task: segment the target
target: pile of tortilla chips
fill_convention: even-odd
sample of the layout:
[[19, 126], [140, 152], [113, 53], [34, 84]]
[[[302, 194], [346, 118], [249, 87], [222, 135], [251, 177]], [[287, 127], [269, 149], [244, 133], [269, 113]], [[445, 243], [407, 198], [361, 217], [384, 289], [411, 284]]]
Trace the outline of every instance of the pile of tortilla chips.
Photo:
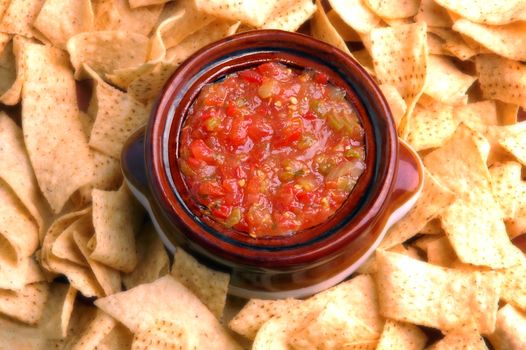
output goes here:
[[[526, 232], [526, 122], [516, 119], [520, 108], [526, 109], [526, 39], [526, 0], [331, 0], [327, 3], [285, 0], [0, 0], [0, 349], [267, 349], [292, 350], [315, 349], [488, 349], [526, 349], [526, 257], [510, 240]], [[265, 28], [293, 31], [300, 29], [352, 55], [377, 81], [390, 106], [401, 137], [420, 153], [426, 169], [424, 191], [413, 209], [391, 229], [377, 251], [349, 280], [307, 299], [241, 301], [227, 297], [229, 275], [206, 268], [180, 249], [171, 258], [123, 181], [119, 161], [122, 146], [129, 135], [148, 120], [151, 107], [166, 80], [182, 62], [201, 47], [237, 32]]]

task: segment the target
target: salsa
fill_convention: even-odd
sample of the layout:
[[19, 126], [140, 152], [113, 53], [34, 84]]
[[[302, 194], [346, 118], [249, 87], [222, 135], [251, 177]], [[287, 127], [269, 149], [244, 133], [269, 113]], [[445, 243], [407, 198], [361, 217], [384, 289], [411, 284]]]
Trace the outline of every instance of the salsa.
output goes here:
[[190, 108], [181, 133], [178, 163], [189, 191], [204, 213], [226, 227], [243, 231], [254, 237], [287, 235], [323, 223], [341, 207], [365, 168], [364, 132], [352, 104], [348, 101], [344, 90], [330, 83], [326, 74], [309, 69], [298, 71], [276, 62], [270, 62], [226, 76], [223, 80], [205, 86]]

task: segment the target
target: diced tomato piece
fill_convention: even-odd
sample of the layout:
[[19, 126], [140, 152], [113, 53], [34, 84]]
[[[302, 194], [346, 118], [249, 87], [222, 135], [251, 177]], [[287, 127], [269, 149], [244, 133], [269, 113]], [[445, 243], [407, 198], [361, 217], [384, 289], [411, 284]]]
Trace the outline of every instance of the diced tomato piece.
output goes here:
[[264, 137], [269, 136], [273, 134], [273, 129], [271, 125], [267, 122], [259, 118], [254, 120], [251, 124], [248, 129], [248, 134], [253, 141], [258, 141]]
[[239, 167], [237, 167], [235, 171], [236, 175], [237, 178], [239, 179], [246, 178], [246, 176], [247, 176], [245, 171], [244, 170], [240, 165]]
[[235, 118], [232, 125], [230, 132], [228, 135], [229, 140], [231, 145], [238, 146], [243, 145], [247, 140], [247, 123], [242, 119], [244, 118]]
[[225, 114], [226, 112], [227, 116], [232, 117], [240, 116], [240, 113], [239, 109], [235, 103], [231, 101], [230, 100], [227, 104], [225, 111]]
[[240, 77], [244, 80], [251, 83], [255, 83], [259, 84], [263, 81], [261, 74], [254, 70], [245, 70], [238, 73], [239, 78]]
[[301, 136], [302, 132], [302, 122], [300, 118], [292, 118], [288, 124], [282, 132], [281, 136], [277, 139], [276, 146], [289, 146], [295, 141], [299, 140]]
[[211, 214], [216, 217], [221, 219], [225, 219], [229, 216], [232, 209], [232, 207], [225, 205], [220, 205], [219, 207], [211, 209]]
[[204, 195], [214, 197], [219, 197], [224, 196], [225, 193], [222, 187], [218, 184], [214, 182], [206, 181], [208, 182], [202, 182], [199, 186], [199, 187], [198, 191], [200, 195]]
[[202, 166], [202, 161], [199, 160], [193, 157], [189, 157], [187, 161], [191, 168], [195, 169], [193, 170], [197, 169]]
[[310, 112], [307, 112], [304, 116], [304, 118], [309, 120], [313, 120], [317, 119], [317, 115], [309, 111]]
[[316, 72], [316, 74], [314, 76], [314, 80], [316, 83], [323, 84], [327, 84], [328, 82], [328, 76], [325, 74], [321, 72]]
[[202, 160], [208, 163], [213, 163], [215, 160], [214, 156], [214, 152], [210, 149], [202, 139], [197, 139], [199, 140], [194, 140], [190, 145], [191, 152], [196, 159], [198, 160]]
[[306, 204], [312, 203], [314, 199], [316, 196], [314, 192], [305, 191], [301, 191], [296, 194], [296, 197], [301, 203]]

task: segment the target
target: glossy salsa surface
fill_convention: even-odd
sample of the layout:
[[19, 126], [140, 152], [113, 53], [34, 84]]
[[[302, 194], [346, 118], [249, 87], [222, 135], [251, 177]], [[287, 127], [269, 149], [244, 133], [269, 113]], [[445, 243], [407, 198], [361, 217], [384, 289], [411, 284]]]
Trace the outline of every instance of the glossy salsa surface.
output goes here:
[[354, 108], [346, 98], [345, 91], [331, 84], [325, 74], [309, 69], [299, 71], [274, 61], [228, 75], [220, 81], [205, 86], [190, 109], [181, 132], [178, 158], [179, 166], [191, 195], [205, 215], [227, 227], [236, 229], [255, 237], [288, 235], [324, 222], [341, 207], [365, 168], [364, 132]]

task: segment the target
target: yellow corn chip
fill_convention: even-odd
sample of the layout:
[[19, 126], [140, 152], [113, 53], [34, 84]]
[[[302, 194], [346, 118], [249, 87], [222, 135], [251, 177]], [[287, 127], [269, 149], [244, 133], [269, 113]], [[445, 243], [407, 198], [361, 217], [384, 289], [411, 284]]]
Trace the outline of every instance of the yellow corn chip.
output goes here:
[[382, 92], [388, 103], [393, 117], [398, 126], [407, 109], [407, 105], [398, 91], [395, 86], [388, 84], [383, 84], [379, 86]]
[[230, 276], [229, 274], [210, 269], [199, 263], [196, 259], [189, 255], [180, 248], [177, 248], [174, 258], [174, 263], [172, 267], [171, 274], [174, 278], [195, 294], [210, 310], [218, 319], [221, 319], [226, 300]]
[[271, 13], [265, 22], [261, 26], [262, 29], [276, 29], [290, 31], [295, 31], [315, 13], [316, 7], [311, 0], [281, 0], [276, 2]]
[[508, 268], [503, 271], [502, 299], [520, 309], [526, 312], [526, 258], [522, 257], [517, 265]]
[[338, 32], [344, 41], [359, 42], [361, 41], [361, 39], [357, 32], [346, 23], [343, 20], [335, 10], [331, 8], [331, 10], [327, 12], [327, 16], [332, 25]]
[[526, 66], [522, 63], [503, 58], [493, 55], [481, 55], [476, 58], [477, 71], [479, 75], [479, 81], [484, 97], [490, 99], [496, 99], [505, 102], [519, 105], [526, 109], [526, 93], [523, 92], [526, 90]]
[[328, 0], [334, 10], [342, 19], [349, 26], [359, 33], [368, 33], [375, 28], [379, 27], [382, 19], [379, 17], [367, 7], [364, 0]]
[[400, 321], [437, 328], [443, 330], [454, 330], [461, 326], [468, 326], [476, 328], [482, 333], [492, 333], [494, 329], [501, 283], [499, 275], [495, 272], [471, 272], [445, 268], [422, 262], [400, 254], [378, 250], [376, 254], [377, 262], [377, 271], [376, 278], [379, 294], [380, 312], [385, 317]]
[[165, 276], [150, 284], [144, 284], [127, 291], [115, 294], [95, 301], [96, 305], [122, 323], [135, 333], [146, 330], [161, 321], [169, 322], [180, 330], [182, 335], [192, 340], [191, 345], [198, 349], [206, 348], [213, 339], [214, 349], [219, 350], [223, 349], [227, 350], [242, 349], [229, 335], [212, 313], [185, 287], [170, 276]]
[[46, 301], [48, 297], [49, 287], [47, 283], [36, 283], [34, 284], [26, 285], [22, 290], [17, 292], [6, 290], [0, 290], [0, 313], [7, 315], [22, 322], [33, 325], [37, 324], [42, 316]]
[[451, 53], [450, 53], [443, 48], [444, 42], [440, 37], [435, 34], [428, 32], [427, 35], [427, 43], [430, 55], [442, 55], [451, 56]]
[[491, 131], [495, 138], [496, 142], [508, 152], [514, 156], [518, 161], [524, 165], [526, 165], [526, 121], [511, 125], [498, 127], [494, 127]]
[[419, 350], [424, 348], [427, 341], [427, 338], [423, 332], [417, 327], [413, 325], [401, 322], [391, 320], [387, 320], [384, 326], [380, 339], [376, 348], [378, 350], [394, 350], [398, 349], [413, 350]]
[[82, 266], [88, 266], [86, 259], [85, 259], [74, 240], [74, 232], [80, 229], [82, 224], [79, 219], [65, 229], [55, 240], [52, 245], [51, 251], [53, 255], [59, 258], [64, 259]]
[[424, 187], [422, 192], [415, 205], [407, 215], [389, 230], [385, 238], [380, 245], [381, 248], [387, 249], [405, 241], [418, 233], [425, 225], [425, 224], [438, 215], [441, 211], [455, 201], [455, 195], [443, 185], [439, 181], [438, 179], [431, 175], [429, 171], [425, 170]]
[[463, 123], [473, 130], [483, 134], [485, 133], [488, 125], [498, 125], [498, 117], [495, 101], [482, 101], [480, 102], [471, 103], [466, 105], [456, 106], [454, 110], [454, 114], [455, 118], [458, 122]]
[[292, 309], [299, 305], [302, 301], [295, 299], [269, 300], [251, 299], [228, 324], [231, 329], [237, 333], [242, 335], [247, 338], [253, 340], [259, 330], [265, 322], [274, 317], [286, 314], [287, 310]]
[[500, 205], [505, 219], [510, 219], [516, 216], [517, 207], [526, 206], [526, 182], [521, 180], [521, 165], [516, 162], [495, 163], [490, 169], [493, 194]]
[[128, 88], [128, 93], [136, 99], [136, 100], [144, 102], [150, 101], [157, 98], [166, 82], [174, 72], [177, 66], [170, 63], [159, 63], [150, 71], [142, 75], [131, 83]]
[[129, 3], [131, 8], [135, 8], [139, 7], [153, 5], [162, 4], [172, 1], [170, 0], [129, 0]]
[[92, 1], [94, 16], [94, 31], [123, 31], [145, 35], [149, 34], [156, 24], [163, 8], [162, 5], [149, 6], [145, 7], [131, 8], [128, 0], [98, 0]]
[[463, 61], [467, 60], [479, 53], [480, 49], [477, 47], [473, 48], [467, 44], [462, 36], [458, 33], [449, 28], [435, 27], [428, 27], [428, 32], [438, 36], [444, 41], [442, 48], [447, 53], [454, 56]]
[[441, 224], [439, 218], [437, 218], [428, 222], [420, 231], [420, 233], [425, 234], [435, 235], [436, 234], [443, 234], [444, 232], [441, 226]]
[[482, 337], [477, 333], [471, 330], [466, 331], [462, 331], [449, 333], [445, 337], [428, 348], [428, 350], [463, 350], [467, 349], [480, 350], [488, 350]]
[[18, 34], [30, 38], [34, 36], [32, 28], [32, 24], [39, 12], [45, 0], [11, 0], [4, 13], [3, 18], [0, 17], [0, 32], [14, 34]]
[[416, 103], [424, 88], [426, 80], [427, 60], [428, 54], [426, 32], [426, 24], [412, 24], [394, 27], [374, 29], [370, 34], [372, 44], [371, 49], [371, 53], [377, 78], [381, 84], [389, 84], [395, 86], [406, 103], [407, 107], [405, 122], [401, 121], [402, 129], [408, 122], [408, 118], [411, 114]]
[[2, 66], [7, 65], [9, 70], [8, 74], [2, 76], [2, 82], [3, 88], [1, 89], [0, 102], [7, 105], [14, 105], [18, 104], [20, 100], [25, 71], [25, 53], [23, 51], [28, 40], [20, 36], [17, 35], [13, 37], [12, 45], [7, 45], [2, 55], [3, 56], [2, 60], [10, 60], [13, 58], [5, 56], [11, 56], [11, 50], [15, 60], [16, 78], [12, 81], [12, 70], [10, 62], [4, 62]]
[[133, 197], [126, 186], [122, 185], [118, 191], [109, 191], [93, 190], [93, 223], [95, 230], [95, 234], [88, 245], [91, 251], [90, 257], [95, 260], [115, 269], [125, 272], [132, 272], [137, 263], [137, 255], [135, 241], [135, 236], [142, 224], [143, 218], [143, 210]]
[[326, 42], [349, 54], [351, 54], [347, 46], [337, 31], [332, 25], [327, 16], [320, 1], [318, 0], [316, 2], [316, 11], [311, 21], [311, 35], [318, 39]]
[[408, 134], [406, 141], [417, 151], [439, 147], [454, 133], [459, 123], [453, 116], [453, 106], [436, 101], [429, 106], [423, 107], [419, 105], [415, 107], [411, 121], [408, 127]]
[[40, 324], [41, 329], [47, 337], [51, 339], [61, 339], [66, 337], [68, 332], [68, 328], [73, 311], [74, 303], [77, 292], [74, 288], [66, 284], [56, 283], [50, 284], [49, 296], [47, 300]]
[[123, 282], [126, 288], [129, 289], [144, 283], [150, 283], [169, 272], [169, 259], [163, 244], [153, 226], [149, 221], [143, 227], [137, 238], [138, 261], [140, 262], [130, 274], [123, 275]]
[[212, 16], [216, 16], [233, 21], [241, 21], [242, 23], [257, 27], [261, 26], [269, 17], [275, 5], [278, 0], [195, 0], [195, 3], [197, 10], [208, 14]]
[[504, 2], [497, 0], [434, 0], [440, 5], [457, 14], [474, 22], [494, 25], [510, 23], [519, 20], [525, 19], [525, 13], [520, 11], [526, 7], [526, 5], [523, 0], [508, 0]]
[[472, 85], [476, 78], [463, 73], [454, 65], [452, 61], [445, 57], [430, 55], [428, 59], [427, 74], [427, 84], [423, 92], [441, 102], [451, 104], [461, 104], [466, 95], [468, 88]]
[[124, 326], [118, 323], [112, 330], [109, 334], [105, 336], [99, 344], [98, 343], [94, 350], [130, 350], [132, 345], [133, 338], [133, 334]]
[[443, 237], [432, 237], [433, 239], [427, 243], [426, 249], [427, 257], [427, 262], [431, 264], [446, 267], [452, 267], [454, 261], [458, 260], [457, 259], [456, 255], [447, 237], [441, 236]]
[[15, 57], [13, 53], [13, 43], [8, 36], [8, 41], [0, 47], [0, 96], [3, 96], [10, 88], [16, 80], [17, 75], [16, 72], [16, 61]]
[[41, 33], [55, 46], [64, 49], [69, 38], [78, 33], [91, 31], [93, 27], [93, 13], [90, 0], [46, 0], [43, 6], [33, 24], [36, 29]]
[[401, 2], [396, 0], [366, 0], [367, 6], [377, 15], [383, 19], [398, 19], [411, 17], [417, 14], [419, 9], [420, 1], [416, 0], [410, 0]]
[[91, 181], [93, 165], [86, 138], [83, 132], [76, 100], [75, 84], [66, 54], [56, 49], [36, 44], [28, 44], [25, 50], [27, 63], [26, 72], [26, 80], [24, 84], [22, 108], [22, 121], [25, 142], [37, 180], [42, 191], [55, 213], [60, 212], [65, 203], [74, 191]]
[[74, 339], [68, 344], [71, 350], [84, 350], [95, 349], [98, 344], [115, 328], [117, 324], [116, 320], [107, 314], [100, 310], [97, 310], [96, 316], [91, 321], [87, 327]]
[[146, 61], [148, 46], [148, 38], [144, 35], [122, 31], [102, 31], [98, 32], [90, 32], [77, 34], [69, 39], [67, 45], [67, 49], [70, 55], [72, 65], [75, 69], [75, 77], [78, 79], [83, 78], [89, 78], [89, 76], [82, 67], [83, 63], [87, 65], [100, 75], [104, 77], [107, 74], [114, 72], [115, 70], [139, 66]]
[[450, 28], [453, 23], [450, 18], [446, 10], [435, 2], [434, 0], [422, 0], [417, 14], [415, 17], [415, 22], [425, 22], [428, 26], [433, 27], [441, 27]]
[[150, 327], [143, 331], [142, 330], [134, 334], [133, 342], [131, 346], [131, 350], [147, 350], [151, 348], [154, 343], [157, 350], [183, 349], [187, 349], [191, 348], [191, 340], [185, 331], [183, 326], [168, 321], [158, 320]]
[[510, 305], [506, 305], [498, 311], [495, 332], [488, 337], [495, 350], [518, 349], [522, 349], [526, 348], [526, 315]]

